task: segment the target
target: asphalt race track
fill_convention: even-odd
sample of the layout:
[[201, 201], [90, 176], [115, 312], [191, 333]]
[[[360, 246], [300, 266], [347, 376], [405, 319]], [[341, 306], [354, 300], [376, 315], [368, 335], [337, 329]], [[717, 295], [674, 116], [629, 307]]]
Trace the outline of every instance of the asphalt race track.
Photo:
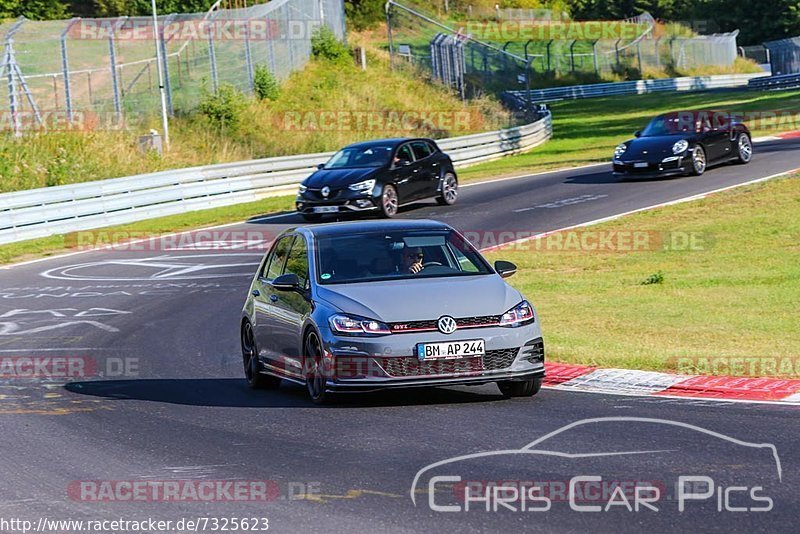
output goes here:
[[[200, 246], [182, 242], [168, 251], [145, 241], [140, 250], [99, 250], [0, 269], [0, 357], [66, 358], [81, 370], [70, 378], [3, 378], [0, 382], [1, 459], [0, 516], [30, 519], [179, 519], [268, 517], [270, 529], [281, 532], [416, 531], [633, 531], [687, 528], [796, 531], [800, 464], [798, 408], [789, 406], [619, 396], [545, 390], [532, 399], [502, 400], [494, 386], [383, 393], [350, 397], [331, 407], [312, 406], [302, 387], [284, 384], [279, 392], [248, 391], [242, 376], [237, 324], [244, 294], [262, 251], [253, 246]], [[663, 203], [800, 168], [800, 139], [758, 144], [751, 165], [718, 167], [697, 178], [619, 182], [605, 165], [464, 187], [457, 205], [446, 209], [427, 202], [404, 209], [401, 217], [440, 219], [466, 232], [543, 232]], [[433, 511], [429, 501], [458, 506], [458, 482], [431, 482], [433, 473], [470, 480], [532, 480], [545, 483], [552, 498], [548, 511], [489, 510], [479, 501], [467, 511]], [[617, 504], [606, 511], [575, 511], [562, 491], [578, 475], [617, 481], [650, 481], [662, 491], [657, 511], [642, 506], [637, 513]], [[157, 484], [177, 480], [189, 485], [201, 481], [268, 481], [266, 501], [252, 492], [205, 502], [169, 499], [158, 493], [103, 493], [102, 489], [135, 481]], [[630, 419], [600, 421], [571, 428], [536, 447], [563, 454], [508, 454], [469, 459], [422, 472], [411, 500], [412, 485], [419, 471], [435, 462], [482, 451], [517, 450], [555, 430], [587, 418], [649, 418], [686, 423], [699, 429]], [[708, 499], [687, 501], [681, 513], [673, 484], [680, 475], [713, 477]], [[218, 229], [271, 236], [300, 220], [290, 214]], [[765, 506], [765, 501], [741, 498], [754, 492], [772, 499], [771, 511], [730, 511]], [[594, 495], [572, 505], [605, 505], [609, 498]], [[776, 454], [744, 444], [774, 444]], [[715, 432], [739, 441], [704, 433], [698, 428]]]

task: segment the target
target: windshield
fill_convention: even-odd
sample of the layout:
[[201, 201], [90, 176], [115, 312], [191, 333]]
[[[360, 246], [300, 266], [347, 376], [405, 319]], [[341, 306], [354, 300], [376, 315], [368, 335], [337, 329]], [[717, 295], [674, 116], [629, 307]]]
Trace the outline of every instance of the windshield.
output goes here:
[[668, 115], [654, 118], [642, 132], [641, 137], [650, 137], [670, 135], [674, 135], [682, 133], [696, 133], [702, 131], [702, 121], [690, 114], [686, 116]]
[[335, 154], [325, 165], [325, 169], [350, 168], [380, 167], [388, 163], [393, 149], [393, 147], [388, 145], [379, 145], [381, 146], [358, 147], [346, 147]]
[[382, 280], [483, 275], [493, 272], [479, 253], [458, 234], [451, 230], [409, 231], [372, 233], [355, 235], [325, 236], [317, 238], [317, 261], [318, 283], [325, 284], [368, 282]]

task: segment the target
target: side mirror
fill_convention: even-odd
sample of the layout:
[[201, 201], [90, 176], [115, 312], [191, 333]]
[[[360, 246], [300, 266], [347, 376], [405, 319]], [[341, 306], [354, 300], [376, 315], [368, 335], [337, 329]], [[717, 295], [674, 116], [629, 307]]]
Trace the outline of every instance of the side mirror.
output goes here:
[[325, 167], [325, 163], [319, 163], [321, 164], [317, 164], [316, 168], [319, 170], [323, 170]]
[[277, 277], [271, 282], [271, 286], [275, 289], [279, 291], [291, 291], [298, 290], [300, 287], [299, 280], [296, 274], [292, 273], [287, 273]]
[[636, 130], [633, 135], [637, 138], [641, 137], [642, 132], [640, 131], [642, 130]]
[[501, 260], [499, 260], [494, 263], [494, 268], [497, 273], [503, 278], [507, 278], [511, 276], [516, 273], [517, 267], [514, 263]]

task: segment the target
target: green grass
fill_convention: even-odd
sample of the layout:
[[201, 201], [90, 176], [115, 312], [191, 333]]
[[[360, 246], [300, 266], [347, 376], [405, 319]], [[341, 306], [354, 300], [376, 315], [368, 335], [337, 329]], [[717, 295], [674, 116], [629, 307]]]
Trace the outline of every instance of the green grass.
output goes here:
[[[777, 367], [773, 374], [800, 376], [800, 327], [797, 320], [797, 304], [800, 300], [800, 177], [796, 176], [721, 193], [702, 200], [631, 215], [618, 220], [572, 231], [575, 236], [597, 235], [601, 232], [647, 232], [651, 245], [616, 252], [581, 251], [579, 246], [568, 246], [569, 232], [489, 254], [492, 259], [506, 259], [519, 265], [519, 273], [509, 280], [537, 306], [551, 361], [637, 369], [729, 374], [736, 357], [745, 359], [745, 368], [735, 373], [747, 375], [749, 362], [755, 362], [754, 375], [763, 372], [763, 364]], [[695, 235], [694, 246], [665, 250], [659, 245], [668, 231], [682, 244], [682, 236]], [[712, 357], [727, 363], [716, 369], [707, 365]]]
[[[555, 102], [550, 105], [553, 116], [553, 139], [544, 145], [528, 153], [481, 164], [462, 170], [459, 174], [461, 181], [471, 181], [488, 176], [501, 176], [609, 161], [616, 145], [632, 137], [634, 131], [643, 128], [652, 117], [661, 113], [679, 110], [704, 109], [743, 112], [787, 110], [795, 114], [800, 107], [800, 91], [769, 92], [732, 91], [724, 92], [659, 93]], [[772, 135], [778, 132], [800, 129], [800, 122], [774, 122], [771, 127], [767, 122], [749, 122], [754, 137]]]

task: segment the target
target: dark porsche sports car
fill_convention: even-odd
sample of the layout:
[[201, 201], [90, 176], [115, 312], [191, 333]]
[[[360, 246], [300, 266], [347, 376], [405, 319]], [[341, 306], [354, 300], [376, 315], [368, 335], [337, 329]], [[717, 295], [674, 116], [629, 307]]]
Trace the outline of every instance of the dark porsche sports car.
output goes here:
[[634, 134], [636, 138], [625, 142], [616, 147], [612, 164], [614, 175], [624, 177], [658, 177], [676, 175], [702, 175], [709, 166], [734, 161], [745, 164], [752, 160], [753, 148], [750, 132], [747, 126], [730, 113], [709, 111], [688, 111], [665, 114], [654, 118], [645, 129]]
[[451, 159], [430, 139], [408, 139], [402, 138], [370, 141], [353, 144], [342, 149], [300, 184], [296, 204], [297, 211], [308, 221], [317, 221], [325, 214], [377, 211], [385, 217], [394, 217], [401, 205], [434, 197], [442, 206], [455, 204], [458, 192], [458, 181]]

